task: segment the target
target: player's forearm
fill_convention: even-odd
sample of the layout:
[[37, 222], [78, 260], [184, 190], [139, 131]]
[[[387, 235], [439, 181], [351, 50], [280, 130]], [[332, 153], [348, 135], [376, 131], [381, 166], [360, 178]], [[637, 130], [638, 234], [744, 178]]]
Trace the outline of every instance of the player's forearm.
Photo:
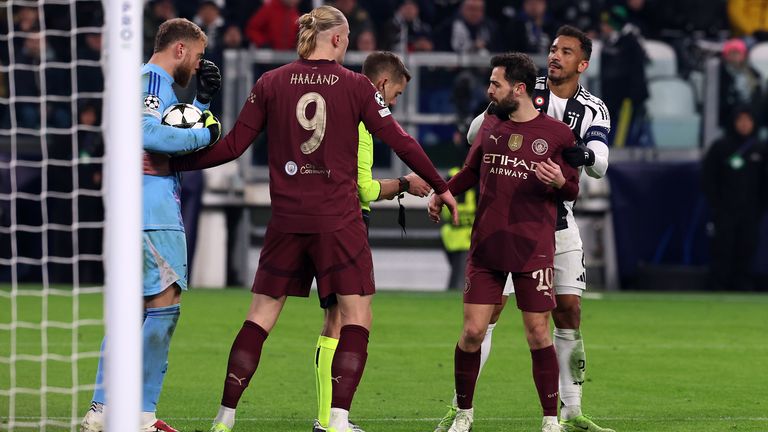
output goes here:
[[603, 142], [594, 140], [587, 143], [587, 147], [593, 151], [596, 160], [592, 166], [586, 166], [585, 170], [590, 177], [599, 179], [605, 176], [608, 167], [609, 149]]
[[476, 185], [479, 180], [478, 173], [474, 171], [471, 167], [465, 166], [464, 168], [451, 178], [448, 184], [449, 189], [454, 196], [457, 196], [464, 193], [468, 190]]
[[250, 145], [259, 133], [259, 131], [253, 129], [242, 122], [237, 121], [234, 128], [223, 138], [217, 144], [200, 151], [180, 157], [171, 158], [170, 163], [170, 169], [173, 171], [187, 171], [208, 168], [220, 165], [238, 158]]
[[578, 177], [575, 179], [567, 179], [561, 188], [558, 189], [558, 196], [565, 201], [575, 201], [578, 196], [579, 190], [579, 186]]
[[380, 200], [391, 200], [400, 193], [400, 182], [396, 179], [380, 179], [381, 189], [379, 197]]
[[186, 152], [193, 151], [206, 146], [210, 141], [210, 136], [207, 129], [188, 129], [176, 128], [171, 126], [163, 125], [156, 118], [149, 116], [144, 116], [142, 120], [143, 140], [143, 149], [155, 153], [160, 153], [171, 154], [179, 152]]
[[445, 192], [448, 188], [447, 184], [434, 167], [421, 146], [397, 124], [393, 124], [377, 131], [377, 136], [394, 150], [398, 157], [402, 160], [418, 175], [423, 179], [439, 194]]

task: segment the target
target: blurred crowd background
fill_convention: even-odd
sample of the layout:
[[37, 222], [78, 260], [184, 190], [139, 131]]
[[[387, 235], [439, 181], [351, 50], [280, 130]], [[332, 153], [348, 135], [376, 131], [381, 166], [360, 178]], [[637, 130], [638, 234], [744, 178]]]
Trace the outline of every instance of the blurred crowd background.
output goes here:
[[[148, 0], [144, 6], [144, 61], [150, 58], [157, 27], [168, 18], [185, 17], [199, 24], [210, 38], [206, 56], [231, 75], [239, 71], [226, 71], [224, 50], [294, 52], [298, 16], [323, 3], [334, 5], [348, 17], [351, 51], [391, 50], [404, 55], [435, 52], [475, 55], [517, 50], [531, 54], [542, 67], [559, 25], [574, 25], [591, 35], [597, 47], [582, 84], [605, 101], [612, 116], [610, 185], [595, 193], [609, 201], [606, 211], [613, 220], [619, 274], [625, 286], [638, 281], [638, 267], [668, 264], [687, 268], [710, 267], [714, 276], [693, 285], [721, 289], [765, 289], [758, 275], [768, 273], [767, 225], [763, 220], [768, 194], [768, 153], [765, 142], [768, 113], [768, 0], [340, 0], [325, 2], [314, 0]], [[40, 3], [37, 7], [5, 1], [0, 9], [0, 158], [0, 194], [11, 192], [11, 157], [75, 162], [76, 175], [68, 164], [48, 164], [46, 176], [34, 169], [15, 168], [17, 191], [82, 191], [75, 201], [62, 199], [16, 205], [16, 223], [77, 225], [77, 245], [67, 246], [71, 231], [52, 231], [47, 237], [53, 251], [62, 256], [99, 255], [101, 248], [101, 231], [87, 225], [103, 219], [100, 191], [103, 142], [100, 126], [104, 81], [101, 68], [104, 15], [101, 1], [78, 0], [69, 5]], [[466, 148], [463, 136], [469, 121], [486, 106], [487, 68], [424, 68], [418, 91], [419, 112], [456, 115], [454, 123], [419, 127], [417, 137], [435, 162], [446, 171], [459, 164]], [[188, 226], [195, 227], [204, 188], [201, 174], [191, 174], [185, 186], [192, 209]], [[35, 233], [19, 233], [18, 255], [40, 256], [42, 251]], [[82, 280], [102, 280], [99, 258], [81, 260], [79, 276]], [[387, 148], [376, 145], [376, 169], [393, 169]], [[11, 227], [11, 200], [0, 199], [0, 226]], [[249, 162], [256, 166], [265, 163], [264, 146], [257, 147]], [[72, 262], [61, 264], [62, 279], [72, 278]], [[0, 257], [11, 257], [10, 242], [2, 240]], [[0, 265], [0, 281], [10, 278], [10, 265]], [[221, 97], [215, 100], [213, 112], [225, 111]], [[253, 65], [254, 76], [273, 66]], [[39, 278], [40, 270], [28, 270], [29, 280]], [[8, 230], [0, 232], [0, 239], [10, 238]], [[674, 271], [664, 277], [677, 280]]]

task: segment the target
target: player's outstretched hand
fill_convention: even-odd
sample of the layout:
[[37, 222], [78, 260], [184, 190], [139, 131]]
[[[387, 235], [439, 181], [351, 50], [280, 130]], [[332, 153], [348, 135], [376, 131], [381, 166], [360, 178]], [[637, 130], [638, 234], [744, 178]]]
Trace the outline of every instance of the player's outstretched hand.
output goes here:
[[419, 197], [424, 197], [428, 196], [432, 189], [427, 182], [414, 173], [411, 173], [405, 176], [409, 183], [409, 188], [407, 192], [412, 195]]
[[582, 166], [593, 166], [595, 162], [595, 154], [591, 149], [583, 145], [578, 145], [564, 149], [562, 153], [563, 159], [571, 166], [575, 168]]
[[197, 77], [197, 93], [196, 97], [198, 101], [204, 104], [208, 104], [219, 91], [221, 87], [221, 76], [219, 68], [211, 60], [201, 59], [196, 73]]
[[565, 183], [565, 179], [559, 166], [549, 158], [547, 160], [538, 164], [535, 172], [538, 179], [547, 185], [560, 189]]
[[436, 223], [440, 223], [440, 216], [443, 204], [442, 199], [437, 194], [433, 194], [429, 199], [428, 204], [428, 213], [430, 220]]
[[221, 135], [221, 125], [219, 121], [209, 110], [204, 110], [202, 118], [204, 125], [210, 132], [210, 140], [209, 145], [213, 145], [220, 139]]
[[143, 173], [148, 175], [159, 176], [166, 176], [171, 174], [169, 166], [169, 156], [165, 154], [143, 152]]
[[[446, 191], [438, 195], [442, 202], [447, 206], [451, 213], [452, 217], [452, 222], [454, 226], [459, 226], [459, 220], [458, 205], [450, 190], [446, 190]], [[438, 222], [439, 220], [439, 213], [438, 215]]]

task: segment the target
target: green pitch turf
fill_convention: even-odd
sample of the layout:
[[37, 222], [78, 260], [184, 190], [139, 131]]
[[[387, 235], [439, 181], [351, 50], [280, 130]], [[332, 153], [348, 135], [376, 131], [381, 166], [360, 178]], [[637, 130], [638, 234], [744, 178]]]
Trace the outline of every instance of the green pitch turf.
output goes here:
[[[768, 295], [616, 293], [583, 300], [583, 328], [588, 360], [583, 409], [601, 424], [623, 432], [696, 431], [768, 431]], [[459, 293], [422, 294], [381, 292], [374, 300], [374, 325], [370, 341], [367, 368], [353, 405], [351, 418], [370, 432], [431, 432], [453, 394], [453, 351], [461, 326], [461, 302]], [[184, 295], [181, 320], [173, 341], [167, 378], [158, 415], [182, 431], [207, 431], [218, 407], [229, 348], [248, 308], [251, 294], [242, 290], [194, 290]], [[275, 330], [266, 342], [259, 369], [239, 406], [236, 431], [310, 431], [316, 407], [312, 357], [322, 317], [316, 299], [290, 299]], [[540, 409], [531, 376], [530, 356], [524, 340], [519, 312], [510, 306], [494, 332], [493, 353], [480, 378], [475, 398], [475, 431], [537, 431], [540, 423]], [[15, 368], [17, 386], [39, 389], [44, 374], [47, 386], [71, 387], [73, 373], [81, 384], [91, 384], [96, 359], [83, 359], [74, 369], [69, 362], [49, 361], [43, 373], [38, 362], [19, 361]], [[47, 332], [48, 352], [69, 357], [73, 339], [79, 343], [79, 351], [96, 350], [101, 336], [100, 327], [81, 328], [73, 338], [72, 330], [51, 328]], [[74, 407], [69, 396], [54, 394], [46, 398], [47, 416], [66, 420], [73, 413], [79, 418], [88, 406], [90, 391], [82, 391]], [[40, 355], [42, 342], [40, 330], [18, 329], [17, 354]], [[40, 416], [41, 396], [18, 394], [14, 414], [26, 421]], [[39, 322], [43, 301], [35, 297], [19, 299], [17, 320]], [[73, 302], [65, 298], [51, 298], [48, 302], [49, 320], [72, 320]], [[102, 301], [98, 294], [80, 297], [78, 317], [99, 318]], [[0, 325], [10, 322], [11, 301], [0, 295]], [[0, 329], [0, 358], [11, 353], [10, 331]], [[0, 361], [0, 390], [7, 390], [11, 379], [9, 364]], [[0, 426], [9, 420], [9, 397], [0, 395]]]

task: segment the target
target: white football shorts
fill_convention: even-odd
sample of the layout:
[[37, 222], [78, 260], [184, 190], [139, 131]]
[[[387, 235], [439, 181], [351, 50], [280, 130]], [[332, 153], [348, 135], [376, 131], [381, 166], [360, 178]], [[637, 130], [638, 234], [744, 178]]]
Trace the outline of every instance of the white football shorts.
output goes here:
[[[583, 250], [573, 250], [564, 253], [556, 254], [554, 260], [554, 288], [556, 295], [565, 295], [569, 294], [581, 296], [586, 287], [586, 271]], [[511, 276], [509, 274], [503, 291], [503, 295], [508, 296], [514, 292], [514, 287]]]

